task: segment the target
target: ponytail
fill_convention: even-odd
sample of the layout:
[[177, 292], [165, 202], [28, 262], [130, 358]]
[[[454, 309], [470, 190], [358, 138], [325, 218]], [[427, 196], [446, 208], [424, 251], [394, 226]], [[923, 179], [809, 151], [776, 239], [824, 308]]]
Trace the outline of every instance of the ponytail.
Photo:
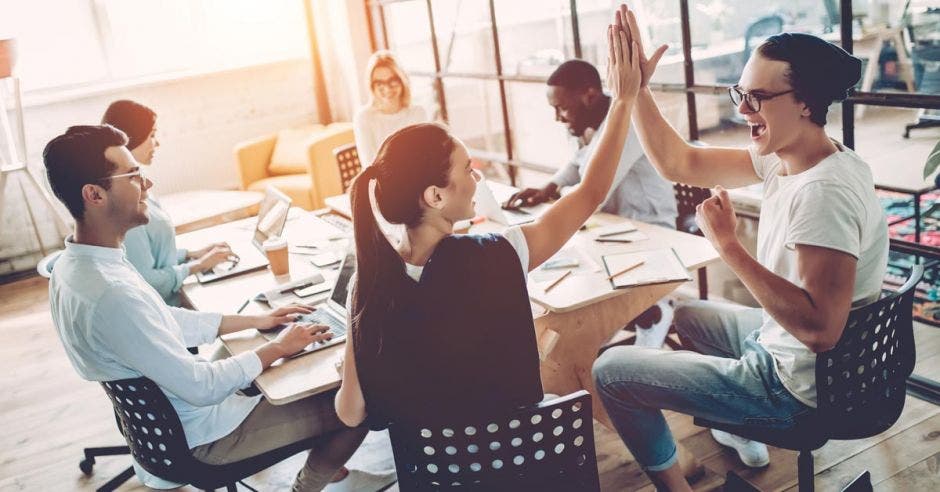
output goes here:
[[376, 218], [370, 197], [370, 184], [375, 180], [375, 201], [384, 219], [393, 224], [403, 224], [410, 227], [420, 224], [423, 217], [421, 197], [427, 186], [448, 186], [452, 155], [456, 144], [445, 128], [433, 123], [408, 126], [393, 133], [381, 145], [373, 165], [366, 167], [352, 183], [350, 193], [357, 266], [357, 280], [352, 292], [350, 318], [357, 364], [370, 364], [381, 351], [383, 331], [390, 328], [388, 316], [399, 305], [406, 301], [415, 286], [406, 274], [404, 262], [383, 232]]

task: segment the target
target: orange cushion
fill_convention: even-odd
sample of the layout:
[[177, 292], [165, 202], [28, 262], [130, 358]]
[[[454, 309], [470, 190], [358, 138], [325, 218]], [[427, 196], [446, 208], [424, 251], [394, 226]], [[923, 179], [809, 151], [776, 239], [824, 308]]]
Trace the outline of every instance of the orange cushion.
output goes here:
[[307, 148], [312, 138], [323, 129], [322, 124], [300, 128], [284, 129], [278, 132], [268, 169], [269, 174], [273, 176], [307, 173]]
[[293, 174], [287, 175], [275, 176], [259, 180], [251, 184], [248, 189], [255, 191], [265, 191], [266, 187], [270, 185], [275, 187], [287, 195], [292, 199], [292, 205], [296, 206], [309, 210], [314, 210], [314, 204], [311, 195], [312, 180], [310, 176], [306, 174]]

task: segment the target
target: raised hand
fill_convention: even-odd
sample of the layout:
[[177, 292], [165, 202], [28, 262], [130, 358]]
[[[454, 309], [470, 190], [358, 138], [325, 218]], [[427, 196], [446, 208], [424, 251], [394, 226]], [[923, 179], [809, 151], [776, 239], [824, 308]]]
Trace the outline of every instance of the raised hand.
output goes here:
[[696, 207], [696, 222], [705, 236], [720, 253], [730, 245], [737, 242], [736, 229], [736, 218], [734, 209], [727, 191], [720, 186], [713, 188], [713, 196], [705, 200]]
[[[617, 19], [616, 23], [608, 26], [608, 60], [607, 85], [614, 100], [634, 100], [642, 82], [642, 73], [639, 66], [638, 51], [639, 51], [637, 43], [631, 39], [631, 33], [624, 29], [621, 20], [622, 10], [614, 14]], [[622, 4], [621, 9], [627, 9]]]
[[638, 51], [639, 68], [642, 74], [640, 88], [647, 86], [661, 58], [667, 49], [667, 45], [663, 44], [657, 48], [652, 57], [647, 58], [638, 26], [637, 20], [633, 11], [628, 9], [626, 5], [622, 4], [616, 14], [616, 22], [618, 28], [627, 30]]

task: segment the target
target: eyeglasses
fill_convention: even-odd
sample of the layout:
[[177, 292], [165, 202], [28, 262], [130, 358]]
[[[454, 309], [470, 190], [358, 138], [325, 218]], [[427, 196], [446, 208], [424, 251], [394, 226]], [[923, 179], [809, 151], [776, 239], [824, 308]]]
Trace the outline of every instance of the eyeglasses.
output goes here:
[[402, 84], [401, 79], [396, 76], [388, 79], [373, 79], [372, 86], [374, 89], [383, 87], [389, 89], [399, 88]]
[[748, 108], [754, 112], [759, 112], [763, 101], [769, 100], [795, 91], [794, 89], [772, 94], [754, 94], [742, 90], [737, 84], [728, 88], [729, 95], [732, 102], [736, 107], [740, 105], [743, 100]]
[[136, 170], [131, 172], [119, 174], [112, 175], [108, 176], [98, 179], [98, 181], [102, 181], [125, 177], [129, 178], [131, 181], [135, 181], [142, 186], [147, 178], [142, 174], [142, 169], [138, 168]]
[[471, 168], [471, 176], [476, 183], [480, 183], [484, 181], [485, 180], [485, 176], [484, 175], [480, 170], [475, 168]]

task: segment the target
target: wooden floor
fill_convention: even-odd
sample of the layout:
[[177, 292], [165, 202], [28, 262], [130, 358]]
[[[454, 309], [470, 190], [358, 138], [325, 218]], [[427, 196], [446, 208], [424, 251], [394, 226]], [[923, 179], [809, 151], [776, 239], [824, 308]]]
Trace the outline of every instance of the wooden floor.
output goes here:
[[[93, 476], [85, 477], [77, 466], [84, 446], [118, 445], [124, 443], [114, 425], [110, 405], [99, 385], [79, 379], [70, 365], [56, 335], [48, 309], [47, 280], [31, 278], [0, 286], [0, 360], [4, 360], [0, 381], [0, 491], [93, 490], [130, 464], [127, 456], [99, 458]], [[884, 434], [866, 440], [830, 442], [815, 454], [817, 488], [822, 491], [837, 490], [864, 469], [870, 470], [876, 490], [906, 491], [940, 490], [940, 407], [909, 397], [900, 421]], [[746, 470], [734, 454], [720, 447], [704, 429], [695, 427], [688, 416], [672, 413], [667, 418], [674, 433], [708, 468], [707, 476], [696, 485], [696, 490], [720, 490], [726, 470], [734, 469], [762, 490], [795, 490], [796, 462], [795, 453], [771, 448], [771, 466], [761, 470]], [[615, 433], [596, 425], [598, 464], [603, 491], [653, 490]], [[919, 325], [916, 332], [918, 357], [916, 373], [940, 380], [940, 329]], [[260, 490], [285, 490], [304, 459], [299, 455], [252, 478], [247, 482]], [[134, 477], [119, 490], [145, 490]]]

